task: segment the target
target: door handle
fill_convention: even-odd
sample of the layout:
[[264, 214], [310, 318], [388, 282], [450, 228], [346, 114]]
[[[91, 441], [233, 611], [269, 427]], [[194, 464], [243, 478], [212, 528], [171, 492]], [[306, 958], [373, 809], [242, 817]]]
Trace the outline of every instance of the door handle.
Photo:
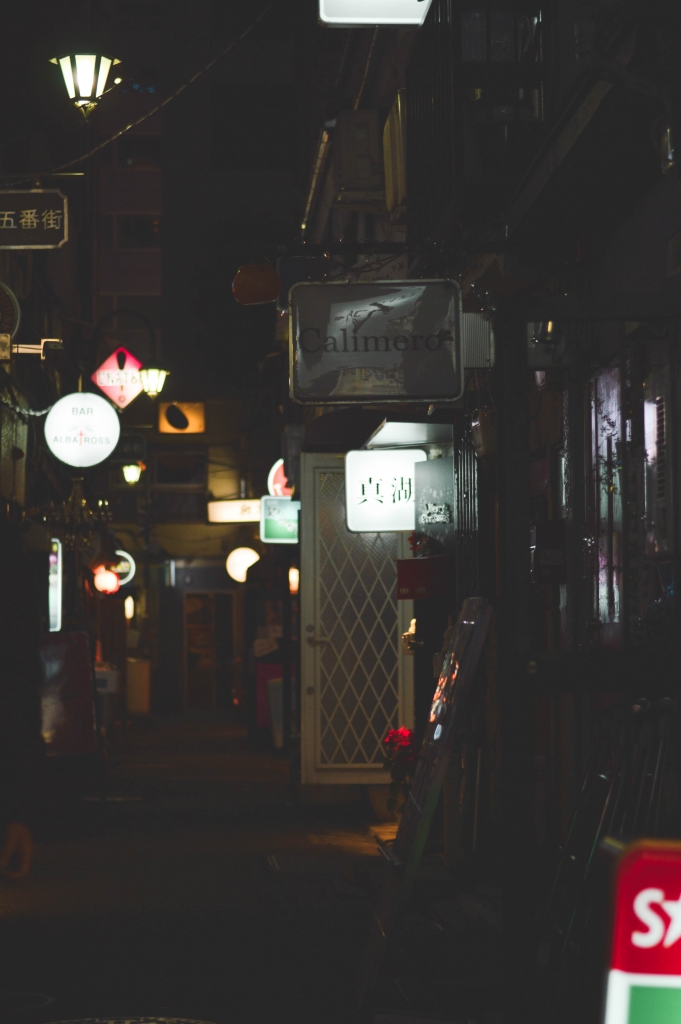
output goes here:
[[332, 642], [330, 638], [322, 637], [308, 637], [307, 641], [311, 646], [325, 644]]

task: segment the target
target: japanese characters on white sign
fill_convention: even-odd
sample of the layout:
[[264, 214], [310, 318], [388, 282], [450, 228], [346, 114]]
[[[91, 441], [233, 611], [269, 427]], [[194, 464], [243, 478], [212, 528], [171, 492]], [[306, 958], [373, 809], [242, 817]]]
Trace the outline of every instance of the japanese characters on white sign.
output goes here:
[[228, 499], [208, 501], [208, 523], [233, 523], [260, 522], [261, 516], [261, 499]]
[[0, 249], [50, 249], [62, 247], [68, 241], [68, 199], [58, 190], [0, 190]]
[[347, 529], [352, 532], [386, 532], [413, 531], [415, 527], [415, 464], [427, 459], [426, 453], [419, 449], [397, 449], [393, 450], [352, 451], [347, 453], [345, 461], [346, 517]]
[[50, 450], [62, 463], [81, 468], [90, 467], [103, 461], [115, 451], [120, 435], [120, 418], [113, 406], [105, 399], [94, 394], [82, 392], [68, 395], [58, 400], [51, 408], [45, 423], [45, 439]]
[[319, 11], [320, 20], [323, 24], [334, 27], [358, 27], [370, 25], [392, 25], [419, 26], [425, 19], [432, 0], [320, 0]]
[[461, 354], [460, 291], [456, 282], [448, 280], [413, 280], [326, 284], [302, 283], [294, 285], [290, 292], [291, 395], [298, 403], [320, 405], [363, 403], [368, 401], [401, 402], [412, 400], [436, 402], [456, 401], [463, 393], [464, 379]]

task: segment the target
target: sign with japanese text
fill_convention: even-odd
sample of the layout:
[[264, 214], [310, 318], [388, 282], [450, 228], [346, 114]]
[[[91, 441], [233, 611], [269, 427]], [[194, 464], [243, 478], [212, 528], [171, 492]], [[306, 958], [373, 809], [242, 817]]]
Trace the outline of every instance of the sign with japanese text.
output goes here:
[[681, 843], [643, 841], [633, 845], [625, 854], [618, 868], [613, 943], [607, 993], [605, 1024], [675, 1024], [681, 1019]]
[[97, 465], [113, 453], [120, 437], [120, 423], [118, 414], [109, 401], [97, 395], [83, 392], [70, 394], [60, 399], [51, 407], [45, 422], [45, 439], [49, 449], [55, 457], [65, 464], [81, 468]]
[[47, 190], [36, 189], [23, 191], [17, 190], [0, 190], [0, 249], [48, 249], [61, 248], [68, 240], [68, 199], [58, 190]]
[[347, 529], [352, 532], [388, 532], [411, 531], [415, 530], [415, 464], [427, 460], [426, 452], [419, 449], [391, 449], [391, 450], [348, 451], [345, 460], [346, 513]]
[[208, 523], [235, 523], [260, 522], [261, 516], [261, 499], [227, 499], [225, 500], [214, 500], [208, 502]]
[[119, 347], [100, 366], [91, 377], [92, 381], [121, 409], [130, 404], [143, 390], [140, 372], [142, 365], [136, 357], [123, 347]]
[[261, 501], [260, 540], [266, 543], [282, 543], [297, 544], [299, 539], [299, 513], [302, 504], [298, 501], [294, 501], [289, 497], [282, 497], [264, 496]]
[[412, 401], [447, 402], [457, 400], [463, 392], [464, 378], [461, 355], [460, 292], [458, 284], [450, 280], [421, 280], [323, 284], [301, 283], [294, 285], [290, 292], [291, 396], [298, 403], [320, 405]]
[[380, 25], [391, 25], [420, 26], [425, 19], [431, 0], [320, 0], [319, 9], [319, 18], [323, 24], [335, 27], [356, 27]]

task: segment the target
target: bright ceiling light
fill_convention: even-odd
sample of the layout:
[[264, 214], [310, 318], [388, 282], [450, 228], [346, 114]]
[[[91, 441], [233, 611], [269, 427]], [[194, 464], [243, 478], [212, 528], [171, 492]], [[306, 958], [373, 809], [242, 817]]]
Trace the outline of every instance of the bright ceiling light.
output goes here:
[[260, 555], [253, 549], [246, 547], [240, 547], [233, 550], [228, 556], [226, 562], [226, 570], [230, 577], [236, 581], [241, 583], [246, 582], [248, 569], [260, 560]]

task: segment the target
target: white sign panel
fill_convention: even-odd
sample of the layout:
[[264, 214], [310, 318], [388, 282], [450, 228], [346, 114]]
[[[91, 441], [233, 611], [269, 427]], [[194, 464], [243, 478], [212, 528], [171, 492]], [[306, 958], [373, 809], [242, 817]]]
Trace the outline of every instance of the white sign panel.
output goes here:
[[425, 19], [431, 0], [320, 0], [319, 17], [323, 24], [336, 27], [359, 27], [369, 25], [403, 25], [420, 26]]
[[50, 450], [62, 463], [79, 468], [90, 467], [100, 463], [114, 452], [120, 436], [120, 423], [118, 413], [107, 400], [97, 395], [83, 392], [68, 395], [58, 400], [52, 407], [45, 420], [45, 439]]
[[398, 449], [392, 450], [352, 451], [347, 453], [345, 461], [346, 519], [348, 530], [354, 532], [386, 532], [413, 531], [415, 527], [415, 463], [427, 460], [426, 452], [418, 449]]
[[294, 285], [290, 292], [291, 395], [298, 403], [315, 405], [413, 401], [444, 402], [457, 400], [463, 392], [464, 380], [461, 351], [460, 288], [454, 280], [428, 280], [356, 282], [352, 283], [301, 283]]
[[57, 538], [52, 538], [50, 546], [48, 586], [49, 632], [59, 632], [62, 627], [62, 542]]
[[228, 500], [217, 500], [208, 502], [208, 522], [213, 523], [235, 523], [260, 522], [261, 514], [261, 504], [260, 499], [232, 499]]

